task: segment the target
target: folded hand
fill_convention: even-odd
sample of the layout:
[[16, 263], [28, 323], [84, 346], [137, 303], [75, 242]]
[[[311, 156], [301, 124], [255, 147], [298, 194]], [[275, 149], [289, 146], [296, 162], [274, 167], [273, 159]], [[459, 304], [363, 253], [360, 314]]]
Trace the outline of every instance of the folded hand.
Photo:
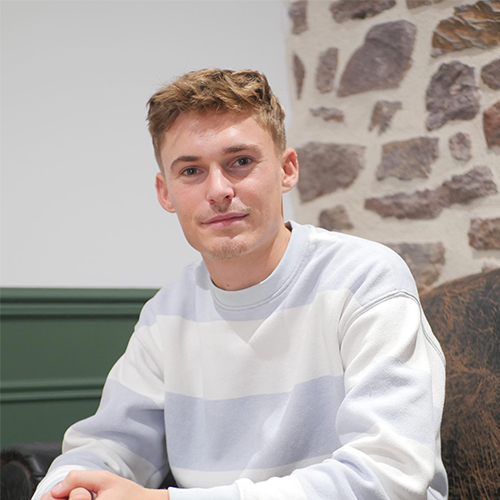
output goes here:
[[48, 497], [44, 496], [41, 500], [61, 500], [65, 499], [72, 500], [118, 500], [169, 500], [168, 490], [160, 490], [146, 489], [131, 481], [120, 477], [110, 472], [104, 471], [73, 471], [60, 483], [51, 490]]

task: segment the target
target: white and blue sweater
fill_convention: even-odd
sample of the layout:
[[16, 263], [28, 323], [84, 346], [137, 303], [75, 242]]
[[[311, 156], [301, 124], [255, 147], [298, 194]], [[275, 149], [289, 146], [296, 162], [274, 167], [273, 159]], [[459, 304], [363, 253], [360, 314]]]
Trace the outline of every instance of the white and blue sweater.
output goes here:
[[286, 253], [272, 275], [258, 285], [239, 291], [224, 291], [214, 286], [203, 262], [188, 267], [178, 282], [161, 290], [145, 305], [126, 352], [110, 371], [97, 414], [72, 426], [65, 435], [63, 455], [56, 459], [34, 498], [37, 499], [72, 469], [107, 469], [150, 488], [158, 487], [170, 467], [180, 488], [169, 488], [171, 500], [304, 500], [447, 499], [447, 480], [440, 454], [440, 431], [445, 379], [444, 357], [421, 309], [413, 279], [403, 260], [384, 246], [355, 237], [292, 223], [293, 231]]

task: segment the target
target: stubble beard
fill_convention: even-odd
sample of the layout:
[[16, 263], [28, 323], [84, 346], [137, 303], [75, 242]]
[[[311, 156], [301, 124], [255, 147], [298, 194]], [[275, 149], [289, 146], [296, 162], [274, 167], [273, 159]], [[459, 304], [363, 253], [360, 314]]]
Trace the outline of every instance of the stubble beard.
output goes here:
[[235, 238], [231, 238], [227, 241], [221, 242], [214, 244], [212, 248], [208, 248], [206, 251], [209, 256], [210, 257], [215, 260], [224, 260], [233, 259], [241, 256], [247, 253], [248, 248], [248, 244], [243, 241], [239, 241], [237, 237]]

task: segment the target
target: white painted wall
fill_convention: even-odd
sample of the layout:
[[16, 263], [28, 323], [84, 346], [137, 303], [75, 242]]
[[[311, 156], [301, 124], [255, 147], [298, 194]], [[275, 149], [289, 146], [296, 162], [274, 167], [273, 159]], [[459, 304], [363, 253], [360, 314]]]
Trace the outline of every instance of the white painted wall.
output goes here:
[[[158, 287], [175, 279], [184, 266], [199, 256], [185, 241], [175, 216], [163, 211], [155, 199], [154, 180], [157, 169], [145, 119], [147, 100], [163, 83], [188, 71], [205, 67], [254, 68], [264, 72], [285, 107], [289, 110], [285, 44], [288, 23], [285, 5], [279, 0], [185, 1], [12, 1], [1, 4], [2, 58], [1, 286], [44, 287]], [[285, 200], [286, 216], [291, 217], [290, 201]]]

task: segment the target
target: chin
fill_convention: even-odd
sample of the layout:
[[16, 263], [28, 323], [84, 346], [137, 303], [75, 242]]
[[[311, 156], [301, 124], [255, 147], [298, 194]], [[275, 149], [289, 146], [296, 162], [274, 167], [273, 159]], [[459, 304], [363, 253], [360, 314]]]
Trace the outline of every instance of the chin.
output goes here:
[[220, 260], [233, 259], [241, 256], [247, 253], [249, 249], [249, 245], [245, 242], [232, 239], [232, 240], [219, 244], [205, 250], [205, 253], [213, 259]]

